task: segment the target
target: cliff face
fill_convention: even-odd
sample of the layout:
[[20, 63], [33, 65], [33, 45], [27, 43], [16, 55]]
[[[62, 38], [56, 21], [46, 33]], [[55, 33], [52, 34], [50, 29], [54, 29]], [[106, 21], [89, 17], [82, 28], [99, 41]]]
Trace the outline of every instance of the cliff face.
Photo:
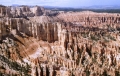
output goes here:
[[34, 16], [38, 16], [43, 15], [43, 14], [45, 10], [45, 9], [37, 6], [33, 8], [31, 8], [31, 11], [36, 15]]
[[[58, 15], [46, 16], [44, 15], [48, 13], [44, 13], [45, 9], [38, 7], [38, 6], [30, 8], [26, 6], [21, 6], [23, 7], [16, 7], [13, 11], [13, 9], [10, 10], [9, 17], [5, 10], [9, 11], [7, 7], [1, 7], [0, 16], [0, 70], [0, 76], [5, 75], [10, 75], [14, 76], [15, 75], [20, 76], [18, 75], [25, 76], [59, 76], [57, 75], [64, 76], [94, 76], [98, 75], [98, 76], [102, 75], [104, 76], [108, 75], [115, 76], [119, 76], [120, 74], [120, 63], [119, 65], [120, 59], [120, 36], [119, 31], [120, 31], [119, 27], [120, 23], [119, 14], [98, 13], [90, 12], [85, 12], [61, 13]], [[17, 14], [14, 14], [16, 10]]]
[[[53, 42], [58, 40], [58, 29], [60, 30], [62, 29], [58, 28], [62, 26], [58, 23], [36, 23], [28, 21], [24, 19], [9, 18], [5, 19], [1, 19], [0, 22], [0, 28], [1, 26], [0, 31], [1, 31], [0, 35], [0, 39], [3, 37], [8, 35], [12, 33], [13, 34], [14, 34], [19, 33], [20, 33], [20, 32], [25, 34], [31, 37], [33, 37], [39, 40], [47, 41], [49, 42]], [[15, 33], [15, 31], [12, 30], [16, 30], [16, 31], [16, 33]]]
[[10, 14], [11, 8], [10, 7], [2, 6], [0, 6], [0, 17], [4, 17], [5, 16], [10, 17], [12, 15]]
[[45, 10], [43, 7], [37, 6], [32, 7], [26, 6], [12, 7], [0, 6], [0, 17], [10, 17], [17, 18], [21, 18], [34, 17], [35, 15], [35, 17], [44, 15], [47, 16], [55, 16], [59, 13], [57, 11]]

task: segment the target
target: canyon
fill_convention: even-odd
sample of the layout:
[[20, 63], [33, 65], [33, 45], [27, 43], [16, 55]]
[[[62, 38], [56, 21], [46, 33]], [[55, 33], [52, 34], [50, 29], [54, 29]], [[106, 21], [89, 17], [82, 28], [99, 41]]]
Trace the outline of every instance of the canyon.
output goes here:
[[55, 11], [44, 9], [43, 7], [37, 6], [32, 7], [26, 6], [13, 7], [3, 6], [1, 4], [0, 9], [0, 76], [120, 76], [120, 21], [120, 14], [118, 13], [98, 13], [90, 11], [74, 12]]

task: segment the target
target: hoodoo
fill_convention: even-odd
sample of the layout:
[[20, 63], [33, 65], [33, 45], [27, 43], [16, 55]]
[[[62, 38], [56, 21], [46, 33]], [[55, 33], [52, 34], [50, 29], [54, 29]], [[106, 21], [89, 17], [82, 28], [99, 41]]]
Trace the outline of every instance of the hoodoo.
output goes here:
[[26, 6], [10, 7], [4, 6], [0, 6], [0, 76], [109, 76], [107, 75], [114, 76], [119, 76], [120, 74], [120, 21], [120, 17], [119, 13], [98, 13], [89, 11], [77, 12], [65, 12], [48, 10], [42, 7], [36, 6], [32, 7]]

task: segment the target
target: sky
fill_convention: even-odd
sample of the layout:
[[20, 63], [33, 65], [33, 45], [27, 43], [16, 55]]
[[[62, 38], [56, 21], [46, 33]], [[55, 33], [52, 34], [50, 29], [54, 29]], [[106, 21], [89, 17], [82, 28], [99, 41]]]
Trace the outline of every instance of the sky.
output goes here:
[[101, 5], [99, 6], [103, 5], [101, 6], [108, 5], [120, 5], [120, 0], [0, 0], [0, 4], [5, 5], [19, 4], [20, 5], [33, 5], [48, 6], [52, 6], [67, 7], [79, 7], [90, 6], [99, 5], [97, 6]]

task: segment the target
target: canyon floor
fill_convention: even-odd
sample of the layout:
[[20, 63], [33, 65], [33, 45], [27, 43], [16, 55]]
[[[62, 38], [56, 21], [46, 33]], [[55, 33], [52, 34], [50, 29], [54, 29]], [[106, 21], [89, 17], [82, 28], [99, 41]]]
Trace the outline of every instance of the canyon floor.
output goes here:
[[37, 6], [32, 7], [26, 6], [12, 7], [6, 6], [2, 6], [1, 4], [0, 9], [0, 76], [120, 76], [120, 13], [98, 13], [90, 11], [75, 12], [69, 11], [67, 12], [63, 11], [56, 11], [44, 9], [43, 7]]

